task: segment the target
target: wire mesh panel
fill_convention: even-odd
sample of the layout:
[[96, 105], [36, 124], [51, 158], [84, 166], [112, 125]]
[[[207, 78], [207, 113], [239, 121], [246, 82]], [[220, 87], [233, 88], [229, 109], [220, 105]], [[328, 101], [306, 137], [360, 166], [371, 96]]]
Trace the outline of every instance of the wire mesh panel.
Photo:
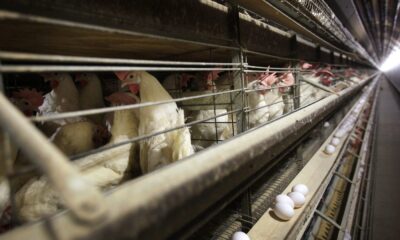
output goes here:
[[[246, 62], [232, 63], [123, 60], [103, 62], [79, 62], [67, 57], [64, 62], [54, 61], [50, 58], [28, 59], [34, 63], [26, 64], [19, 57], [10, 61], [4, 61], [0, 68], [4, 78], [5, 95], [48, 140], [70, 159], [72, 165], [80, 171], [81, 177], [102, 191], [109, 191], [124, 182], [156, 170], [237, 135], [247, 130], [265, 125], [361, 81], [366, 76], [354, 70], [334, 66], [300, 63], [293, 65], [268, 67], [251, 65]], [[53, 188], [47, 172], [38, 169], [37, 165], [31, 163], [30, 156], [23, 154], [19, 146], [11, 142], [8, 160], [7, 174], [9, 182], [5, 182], [11, 193], [2, 205], [3, 224], [6, 228], [54, 214], [68, 206], [59, 195], [59, 189]], [[228, 229], [240, 229], [245, 222], [254, 223], [266, 210], [272, 199], [263, 193], [253, 195], [252, 216], [241, 213], [240, 218], [230, 222]], [[295, 163], [284, 172], [292, 177], [299, 171]], [[227, 232], [216, 235], [221, 239], [231, 234]], [[3, 138], [3, 148], [7, 146], [7, 138]], [[266, 184], [266, 188], [274, 187]]]

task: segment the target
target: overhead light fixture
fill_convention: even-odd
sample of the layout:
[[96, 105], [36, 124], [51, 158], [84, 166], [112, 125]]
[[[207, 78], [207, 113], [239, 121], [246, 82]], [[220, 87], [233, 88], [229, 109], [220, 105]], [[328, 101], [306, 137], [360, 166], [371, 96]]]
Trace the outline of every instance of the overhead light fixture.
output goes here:
[[397, 47], [394, 47], [392, 51], [386, 59], [384, 60], [379, 69], [383, 72], [387, 72], [397, 67], [398, 66], [400, 66], [400, 48], [396, 46]]

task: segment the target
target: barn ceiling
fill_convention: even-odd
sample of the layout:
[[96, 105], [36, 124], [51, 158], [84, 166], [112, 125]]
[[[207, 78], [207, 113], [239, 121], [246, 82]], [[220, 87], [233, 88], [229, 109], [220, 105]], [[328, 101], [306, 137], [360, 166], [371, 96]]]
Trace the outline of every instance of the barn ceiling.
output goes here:
[[400, 20], [398, 16], [400, 8], [400, 2], [397, 0], [354, 0], [350, 1], [346, 0], [326, 0], [326, 1], [340, 19], [369, 53], [377, 63], [382, 63], [388, 56], [396, 46], [399, 46]]

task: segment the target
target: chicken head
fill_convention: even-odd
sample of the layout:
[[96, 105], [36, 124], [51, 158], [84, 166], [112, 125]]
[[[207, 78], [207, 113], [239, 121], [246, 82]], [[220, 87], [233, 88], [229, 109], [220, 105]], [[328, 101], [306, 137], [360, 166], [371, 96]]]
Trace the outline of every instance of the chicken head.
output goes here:
[[327, 68], [322, 70], [321, 70], [315, 73], [315, 76], [321, 78], [321, 83], [327, 86], [331, 85], [333, 78], [335, 75], [330, 71], [331, 70]]
[[93, 141], [95, 148], [102, 146], [109, 142], [111, 135], [107, 128], [102, 125], [98, 124], [94, 126], [93, 133], [92, 141]]
[[44, 78], [45, 83], [46, 82], [50, 82], [50, 85], [52, 89], [58, 88], [59, 84], [61, 73], [44, 73], [40, 75]]
[[123, 87], [128, 86], [129, 90], [133, 93], [136, 94], [139, 92], [140, 88], [141, 77], [141, 73], [140, 71], [132, 72], [124, 71], [120, 71], [122, 72], [115, 72], [116, 75], [121, 82], [122, 82], [121, 87]]
[[293, 76], [292, 72], [285, 72], [280, 78], [281, 81], [279, 83], [279, 91], [280, 93], [284, 93], [288, 91], [289, 91], [289, 87], [293, 86], [295, 82], [294, 76]]
[[36, 111], [37, 113], [39, 106], [43, 105], [44, 98], [42, 95], [42, 93], [37, 91], [36, 89], [31, 89], [26, 88], [18, 90], [12, 93], [12, 96], [11, 101], [27, 116], [32, 116]]

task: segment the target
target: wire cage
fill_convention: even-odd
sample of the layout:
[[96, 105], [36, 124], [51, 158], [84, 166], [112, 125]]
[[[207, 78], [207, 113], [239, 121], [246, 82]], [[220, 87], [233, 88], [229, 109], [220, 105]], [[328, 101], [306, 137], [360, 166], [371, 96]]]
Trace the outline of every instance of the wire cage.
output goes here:
[[[14, 55], [13, 61], [3, 61], [0, 70], [3, 74], [4, 92], [16, 104], [30, 99], [18, 99], [18, 93], [28, 90], [50, 94], [54, 92], [44, 80], [50, 74], [52, 78], [66, 78], [73, 85], [85, 78], [98, 83], [101, 89], [99, 93], [90, 92], [85, 94], [99, 95], [101, 104], [93, 108], [79, 109], [72, 111], [55, 111], [49, 114], [44, 113], [35, 115], [35, 111], [27, 118], [36, 126], [71, 160], [71, 164], [80, 169], [84, 177], [89, 178], [93, 167], [97, 164], [103, 164], [108, 170], [121, 171], [114, 181], [100, 184], [99, 188], [106, 192], [123, 182], [165, 165], [165, 163], [148, 170], [130, 161], [138, 161], [138, 152], [131, 153], [122, 169], [118, 169], [114, 166], [107, 166], [107, 157], [100, 157], [117, 149], [129, 152], [133, 144], [154, 140], [156, 136], [186, 130], [190, 135], [192, 154], [231, 138], [248, 130], [259, 127], [281, 118], [339, 91], [362, 79], [350, 80], [343, 75], [346, 69], [341, 66], [315, 66], [309, 69], [303, 68], [300, 64], [287, 67], [266, 67], [250, 65], [246, 62], [234, 63], [210, 62], [183, 62], [165, 61], [92, 59], [86, 62], [80, 62], [85, 59], [66, 57], [62, 62], [49, 58], [44, 61], [36, 56], [29, 56], [36, 62], [28, 64], [21, 62]], [[171, 104], [184, 111], [184, 121], [170, 124], [152, 131], [106, 144], [109, 138], [101, 139], [100, 144], [84, 150], [66, 150], [63, 142], [57, 141], [57, 134], [63, 134], [64, 125], [68, 126], [95, 121], [98, 115], [105, 119], [115, 112], [137, 111], [148, 108], [159, 106], [159, 110]], [[44, 192], [49, 186], [46, 179], [39, 177], [42, 173], [23, 156], [14, 145], [12, 156], [5, 157], [9, 160], [7, 172], [11, 186], [11, 194], [13, 225], [17, 225], [20, 220], [18, 216], [22, 208], [21, 197], [15, 198], [22, 191], [40, 183]], [[151, 92], [156, 100], [146, 102], [138, 101], [134, 104], [111, 104], [104, 100], [116, 92], [129, 92], [129, 89], [121, 87], [121, 82], [117, 77], [119, 72], [145, 72], [149, 72], [160, 85], [157, 86], [168, 91], [170, 99], [157, 100], [157, 92]], [[254, 203], [252, 216], [249, 221], [255, 221], [264, 213], [268, 205], [264, 202], [272, 200], [256, 193], [253, 197]], [[320, 70], [334, 76], [324, 83], [316, 76]], [[56, 197], [51, 214], [64, 207], [62, 202]], [[294, 162], [293, 166], [283, 171], [294, 176], [299, 171]], [[47, 128], [47, 124], [57, 123], [56, 128]], [[262, 209], [256, 204], [263, 201]], [[14, 164], [13, 158], [20, 159]], [[45, 213], [38, 213], [37, 217]], [[51, 192], [52, 196], [58, 194]], [[135, 99], [140, 98], [140, 93]]]
[[[90, 220], [101, 216], [101, 194], [110, 194], [125, 183], [139, 181], [146, 175], [155, 174], [160, 169], [220, 144], [284, 118], [326, 98], [358, 84], [370, 77], [372, 71], [360, 68], [356, 70], [344, 64], [315, 62], [307, 63], [294, 56], [284, 56], [270, 55], [230, 46], [233, 57], [225, 61], [217, 57], [219, 50], [212, 44], [205, 61], [181, 61], [174, 57], [169, 60], [155, 60], [37, 54], [0, 51], [0, 69], [2, 130], [0, 136], [0, 148], [4, 165], [0, 177], [5, 190], [10, 192], [9, 197], [1, 203], [0, 231], [3, 232], [26, 223], [54, 215], [64, 209], [69, 209], [81, 220]], [[276, 174], [257, 187], [245, 189], [243, 204], [232, 203], [218, 219], [206, 225], [214, 225], [209, 234], [199, 236], [200, 239], [230, 239], [233, 232], [240, 230], [247, 231], [265, 212], [276, 194], [281, 191], [300, 170], [304, 163], [296, 158], [290, 158]], [[264, 23], [263, 27], [287, 38], [287, 29], [240, 6], [240, 13], [250, 15], [250, 22]], [[330, 14], [316, 3], [305, 1], [305, 8]], [[317, 47], [317, 52], [335, 57], [334, 52]], [[84, 180], [92, 183], [80, 189], [73, 188]], [[145, 90], [143, 84], [152, 83], [152, 87]], [[92, 102], [82, 101], [85, 97], [91, 98]], [[54, 90], [61, 85], [61, 93]], [[330, 20], [321, 24], [334, 24]], [[11, 114], [15, 119], [5, 118]], [[82, 144], [86, 148], [75, 148]], [[270, 25], [281, 28], [274, 30]], [[102, 179], [103, 173], [109, 177]], [[132, 123], [125, 127], [124, 122]], [[145, 114], [152, 117], [142, 118]], [[68, 106], [63, 109], [66, 100]], [[157, 114], [164, 111], [169, 114]], [[62, 97], [57, 100], [57, 93]]]

